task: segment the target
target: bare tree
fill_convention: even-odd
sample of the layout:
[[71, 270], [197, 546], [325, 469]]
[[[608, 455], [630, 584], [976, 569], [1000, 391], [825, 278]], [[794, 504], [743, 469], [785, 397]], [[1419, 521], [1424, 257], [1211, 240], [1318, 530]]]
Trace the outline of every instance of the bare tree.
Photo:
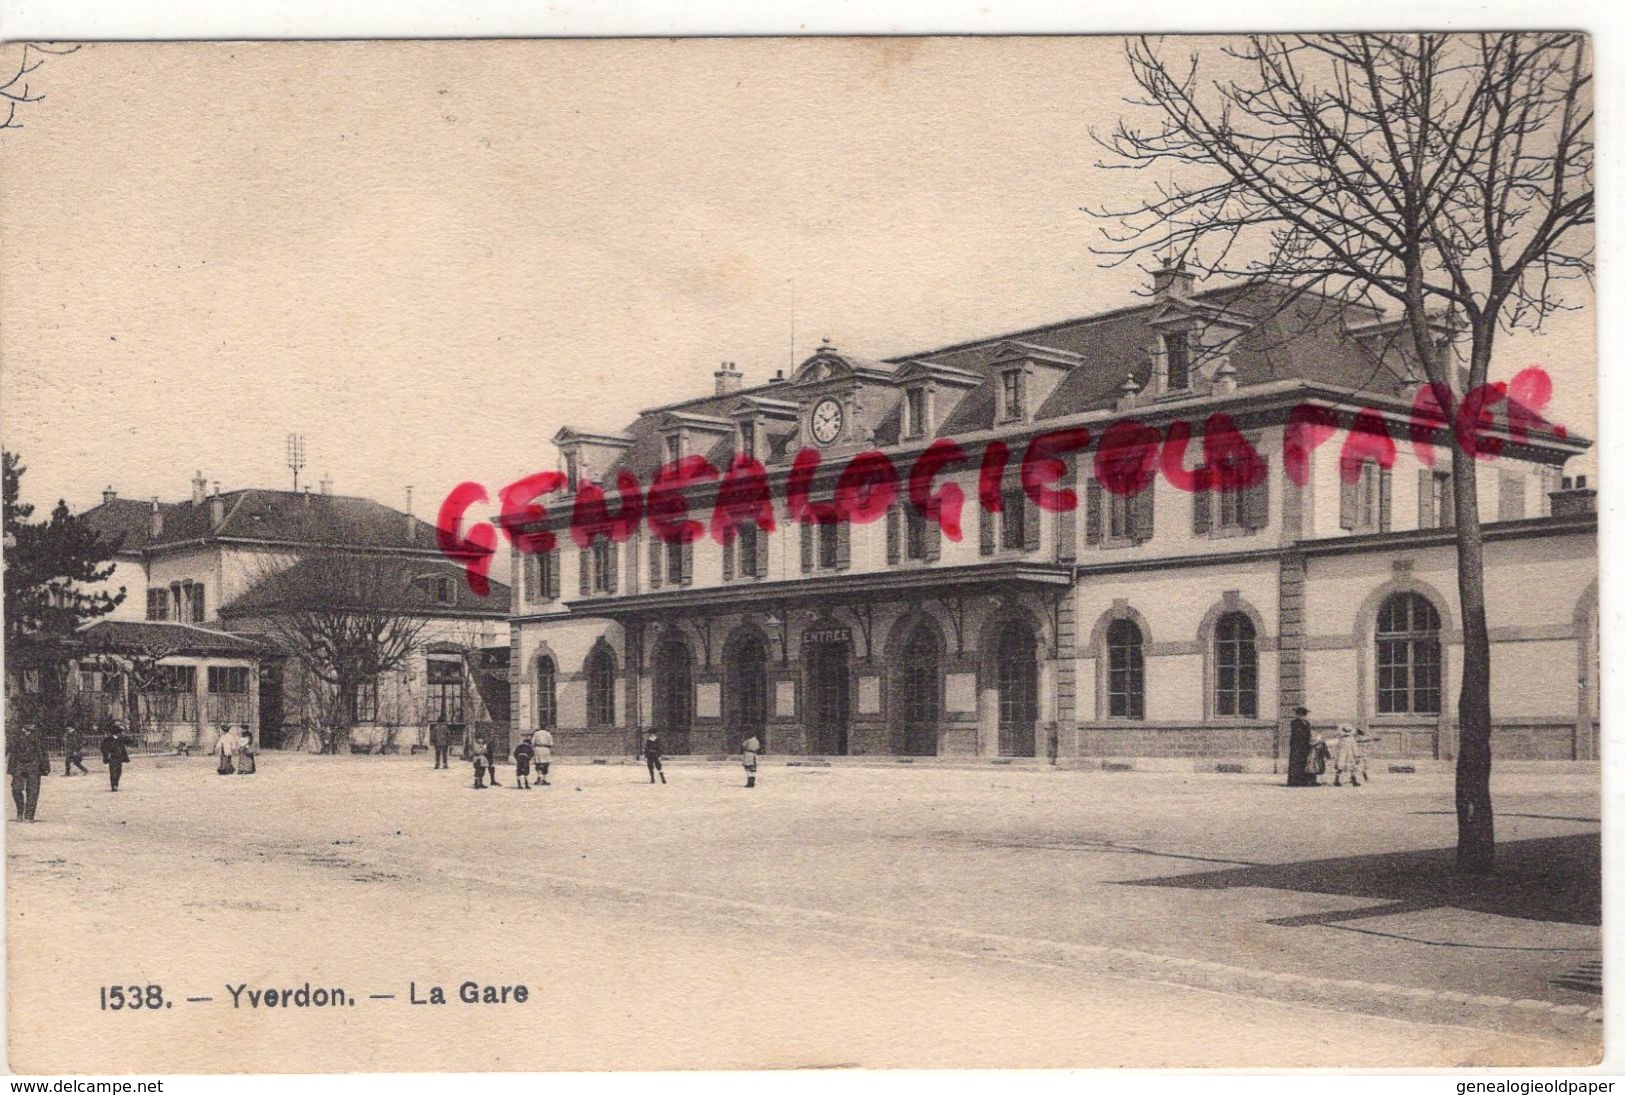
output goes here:
[[323, 752], [337, 752], [345, 742], [356, 720], [359, 689], [405, 667], [420, 648], [428, 618], [424, 613], [429, 594], [424, 587], [424, 565], [424, 561], [335, 547], [308, 549], [291, 563], [265, 563], [251, 588], [221, 612], [239, 626], [257, 629], [302, 669]]
[[37, 90], [29, 78], [51, 56], [63, 56], [75, 52], [81, 47], [77, 44], [62, 44], [25, 42], [19, 45], [15, 69], [7, 80], [0, 84], [0, 101], [6, 112], [6, 117], [0, 121], [0, 130], [23, 128], [23, 123], [18, 120], [18, 107], [39, 102], [45, 98], [44, 93]]
[[[1485, 386], [1498, 332], [1536, 327], [1563, 302], [1561, 283], [1592, 275], [1593, 159], [1590, 57], [1585, 36], [1571, 33], [1498, 33], [1466, 35], [1253, 36], [1220, 52], [1211, 75], [1195, 53], [1176, 64], [1163, 56], [1159, 41], [1141, 38], [1128, 44], [1127, 59], [1142, 96], [1130, 102], [1153, 112], [1157, 120], [1143, 127], [1126, 119], [1099, 140], [1113, 155], [1107, 167], [1152, 169], [1155, 196], [1125, 208], [1095, 211], [1113, 222], [1104, 251], [1116, 262], [1162, 250], [1203, 274], [1262, 278], [1284, 286], [1283, 301], [1314, 293], [1332, 301], [1397, 309], [1407, 341], [1448, 424], [1466, 395]], [[1453, 475], [1458, 575], [1464, 642], [1456, 781], [1459, 869], [1480, 873], [1494, 867], [1494, 828], [1490, 790], [1490, 670], [1475, 456], [1458, 431], [1447, 429]], [[1461, 370], [1443, 331], [1465, 335], [1466, 369]]]

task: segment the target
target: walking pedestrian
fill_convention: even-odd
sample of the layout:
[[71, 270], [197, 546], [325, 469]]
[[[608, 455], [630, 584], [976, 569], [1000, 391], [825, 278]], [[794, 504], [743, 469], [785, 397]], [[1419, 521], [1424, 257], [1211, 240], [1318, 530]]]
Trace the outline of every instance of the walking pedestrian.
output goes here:
[[756, 784], [758, 760], [758, 756], [761, 751], [761, 744], [754, 732], [742, 744], [742, 761], [746, 777], [746, 789], [754, 788]]
[[15, 737], [7, 750], [7, 771], [11, 778], [11, 789], [19, 821], [34, 822], [41, 789], [41, 779], [49, 773], [51, 763], [43, 738], [34, 726], [24, 726]]
[[534, 752], [534, 748], [528, 739], [522, 738], [513, 751], [515, 766], [516, 789], [530, 789], [529, 778], [531, 763]]
[[84, 751], [82, 736], [77, 728], [70, 726], [65, 729], [64, 740], [65, 776], [71, 776], [73, 767], [78, 767], [82, 774], [89, 774], [83, 763]]
[[110, 791], [118, 792], [123, 767], [130, 759], [128, 749], [119, 728], [116, 724], [110, 727], [100, 744], [100, 752], [109, 777]]
[[241, 728], [240, 733], [241, 737], [237, 747], [238, 767], [238, 775], [251, 775], [256, 773], [257, 767], [257, 752], [252, 739], [249, 726], [245, 724]]
[[657, 733], [651, 730], [648, 734], [643, 744], [643, 755], [647, 765], [651, 784], [655, 783], [657, 773], [660, 783], [665, 785], [666, 781], [663, 770], [661, 745]]
[[1312, 745], [1312, 728], [1308, 719], [1309, 711], [1307, 707], [1300, 706], [1295, 709], [1295, 716], [1290, 723], [1288, 771], [1287, 786], [1292, 787], [1313, 785], [1313, 780], [1308, 770]]
[[214, 748], [218, 759], [217, 774], [222, 775], [235, 774], [234, 759], [238, 738], [227, 725], [222, 725]]
[[1345, 724], [1338, 727], [1338, 736], [1334, 739], [1331, 747], [1334, 767], [1334, 786], [1342, 786], [1344, 777], [1348, 776], [1351, 786], [1359, 787], [1360, 783], [1355, 769], [1356, 753], [1354, 728]]
[[549, 774], [554, 738], [549, 730], [543, 728], [536, 731], [532, 736], [533, 758], [540, 785], [549, 786]]

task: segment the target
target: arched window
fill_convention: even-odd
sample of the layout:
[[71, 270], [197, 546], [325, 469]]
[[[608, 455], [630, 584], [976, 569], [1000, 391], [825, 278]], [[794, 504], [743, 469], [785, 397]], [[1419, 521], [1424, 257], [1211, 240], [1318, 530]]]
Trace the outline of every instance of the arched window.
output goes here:
[[1424, 596], [1410, 592], [1394, 593], [1384, 601], [1379, 611], [1376, 629], [1377, 709], [1378, 714], [1436, 714], [1440, 712], [1441, 676], [1440, 615]]
[[1214, 712], [1220, 716], [1256, 718], [1258, 711], [1258, 686], [1256, 630], [1248, 615], [1240, 612], [1230, 612], [1221, 617], [1214, 632], [1215, 700]]
[[536, 729], [552, 729], [556, 727], [557, 721], [556, 690], [556, 665], [551, 657], [544, 655], [538, 658], [536, 666]]
[[1131, 619], [1119, 618], [1110, 623], [1107, 633], [1108, 661], [1108, 715], [1113, 718], [1144, 719], [1144, 679], [1143, 638], [1139, 626]]
[[615, 720], [615, 670], [614, 657], [608, 649], [600, 646], [589, 655], [585, 668], [587, 688], [587, 722], [590, 727], [614, 726]]

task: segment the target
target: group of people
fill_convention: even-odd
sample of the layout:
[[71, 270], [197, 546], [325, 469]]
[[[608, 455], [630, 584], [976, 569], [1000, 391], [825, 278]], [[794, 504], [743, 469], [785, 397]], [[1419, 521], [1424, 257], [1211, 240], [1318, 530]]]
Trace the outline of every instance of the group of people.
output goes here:
[[[19, 821], [31, 822], [35, 820], [40, 798], [42, 778], [48, 775], [52, 766], [44, 736], [35, 725], [23, 725], [7, 744], [7, 772], [11, 779], [11, 790]], [[129, 746], [121, 727], [114, 723], [108, 725], [100, 744], [100, 754], [107, 771], [111, 792], [118, 792], [124, 765], [130, 761]], [[78, 728], [66, 727], [63, 734], [64, 776], [71, 776], [75, 767], [83, 774], [90, 774], [84, 763], [84, 737]]]
[[[516, 789], [531, 789], [530, 776], [534, 767], [538, 786], [550, 786], [549, 776], [554, 739], [550, 730], [540, 729], [521, 739], [512, 752], [515, 769]], [[481, 732], [465, 745], [464, 758], [473, 765], [474, 790], [500, 786], [496, 778], [494, 743]], [[658, 733], [651, 730], [642, 743], [641, 754], [647, 765], [650, 783], [666, 783], [663, 765], [663, 750]], [[740, 747], [747, 788], [756, 787], [758, 758], [763, 748], [758, 737], [752, 733]], [[450, 767], [443, 759], [443, 752], [449, 752], [450, 730], [442, 723], [431, 726], [431, 740], [436, 754], [434, 768]]]
[[1290, 724], [1288, 786], [1322, 786], [1321, 778], [1329, 772], [1333, 775], [1332, 785], [1357, 787], [1369, 781], [1368, 760], [1369, 745], [1381, 739], [1346, 724], [1340, 724], [1332, 733], [1316, 733], [1308, 719], [1309, 710], [1299, 705]]
[[222, 724], [219, 729], [219, 736], [216, 741], [217, 771], [218, 775], [252, 775], [257, 771], [257, 750], [253, 742], [250, 727], [246, 724], [234, 731], [230, 724]]
[[[534, 766], [538, 786], [550, 786], [549, 777], [554, 740], [550, 731], [542, 728], [521, 739], [512, 752], [515, 768], [515, 789], [531, 789], [530, 777]], [[478, 733], [465, 744], [464, 759], [472, 764], [474, 772], [474, 790], [501, 786], [496, 777], [495, 742], [483, 733]], [[444, 760], [443, 753], [449, 754], [451, 730], [442, 723], [431, 727], [431, 739], [436, 751], [435, 768], [449, 767], [449, 762]], [[437, 731], [445, 736], [437, 739]]]

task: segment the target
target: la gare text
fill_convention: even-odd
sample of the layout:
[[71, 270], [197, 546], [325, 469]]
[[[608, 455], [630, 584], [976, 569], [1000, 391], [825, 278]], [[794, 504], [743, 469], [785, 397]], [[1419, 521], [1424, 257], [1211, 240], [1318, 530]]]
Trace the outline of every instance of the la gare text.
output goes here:
[[[297, 987], [252, 987], [245, 983], [226, 986], [233, 1008], [255, 1010], [354, 1007], [358, 997], [341, 987], [314, 987], [307, 982]], [[443, 1005], [454, 1003], [469, 1005], [526, 1004], [531, 996], [531, 990], [525, 984], [490, 984], [468, 979], [450, 988], [436, 984], [409, 982], [408, 1002], [413, 1005]]]
[[[977, 468], [977, 503], [987, 512], [1002, 513], [1005, 482], [1014, 473], [1024, 494], [1040, 509], [1068, 513], [1079, 506], [1074, 475], [1063, 458], [1093, 448], [1093, 477], [1104, 491], [1132, 498], [1158, 477], [1186, 492], [1240, 492], [1267, 476], [1267, 464], [1229, 415], [1217, 411], [1202, 422], [1200, 463], [1186, 467], [1194, 431], [1184, 420], [1160, 428], [1129, 417], [1112, 421], [1097, 438], [1082, 425], [1033, 436], [1012, 472], [1010, 447], [998, 439], [985, 442]], [[1409, 443], [1425, 466], [1435, 465], [1435, 446], [1449, 434], [1469, 458], [1493, 461], [1503, 449], [1492, 410], [1502, 404], [1505, 431], [1514, 443], [1526, 442], [1531, 431], [1566, 434], [1539, 414], [1550, 402], [1552, 383], [1544, 369], [1531, 366], [1508, 381], [1481, 385], [1459, 400], [1440, 385], [1422, 385], [1415, 396], [1405, 437], [1396, 438], [1384, 414], [1366, 407], [1351, 414], [1320, 404], [1300, 404], [1288, 416], [1282, 450], [1284, 472], [1296, 486], [1306, 485], [1312, 453], [1343, 428], [1347, 431], [1338, 457], [1341, 478], [1355, 483], [1367, 460], [1391, 468], [1400, 443]], [[758, 459], [739, 453], [723, 471], [698, 454], [660, 466], [646, 490], [628, 469], [616, 473], [617, 504], [612, 513], [603, 487], [589, 481], [577, 485], [570, 515], [570, 538], [584, 550], [600, 536], [626, 543], [644, 522], [662, 543], [691, 543], [707, 535], [726, 546], [748, 522], [771, 534], [776, 524], [768, 470]], [[785, 513], [792, 522], [866, 524], [881, 519], [901, 494], [951, 541], [961, 541], [965, 490], [955, 481], [936, 482], [949, 472], [969, 470], [970, 457], [956, 440], [939, 437], [914, 459], [905, 476], [888, 454], [875, 449], [854, 454], [840, 471], [830, 500], [814, 501], [811, 496], [823, 462], [818, 448], [797, 451], [784, 484]], [[499, 534], [490, 521], [462, 527], [468, 508], [491, 501], [484, 485], [463, 481], [447, 495], [438, 512], [437, 539], [441, 552], [466, 571], [471, 591], [484, 596]], [[556, 534], [542, 526], [550, 514], [540, 499], [572, 487], [564, 472], [545, 471], [517, 480], [500, 491], [498, 525], [519, 553], [550, 553], [557, 545]], [[691, 517], [688, 494], [693, 488], [716, 482], [716, 498], [708, 522]]]

